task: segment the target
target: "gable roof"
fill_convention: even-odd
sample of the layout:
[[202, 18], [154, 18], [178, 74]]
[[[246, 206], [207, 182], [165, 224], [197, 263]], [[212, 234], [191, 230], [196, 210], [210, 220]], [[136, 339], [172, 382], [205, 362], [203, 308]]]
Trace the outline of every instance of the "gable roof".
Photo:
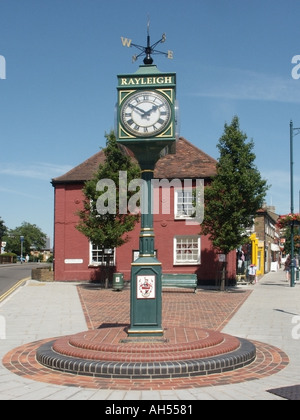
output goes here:
[[208, 155], [181, 136], [176, 143], [176, 153], [167, 155], [160, 159], [155, 166], [154, 177], [160, 179], [164, 178], [169, 179], [180, 178], [178, 179], [197, 178], [210, 178], [216, 174], [216, 167], [217, 161]]
[[[183, 137], [180, 137], [176, 143], [176, 153], [163, 156], [156, 164], [154, 173], [154, 177], [158, 179], [172, 179], [176, 178], [183, 179], [210, 178], [216, 174], [216, 165], [217, 161], [199, 149]], [[63, 175], [52, 179], [52, 185], [67, 183], [82, 183], [92, 178], [94, 174], [98, 169], [99, 165], [105, 163], [105, 155], [103, 149], [86, 160]], [[122, 146], [123, 151], [134, 159], [133, 153], [124, 146]]]

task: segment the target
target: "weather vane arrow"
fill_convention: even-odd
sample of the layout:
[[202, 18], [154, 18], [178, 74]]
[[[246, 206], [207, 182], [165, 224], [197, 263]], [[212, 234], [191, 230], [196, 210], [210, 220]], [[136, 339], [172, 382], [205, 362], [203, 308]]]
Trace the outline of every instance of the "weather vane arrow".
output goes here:
[[170, 59], [173, 59], [173, 51], [169, 50], [166, 52], [160, 51], [155, 49], [156, 47], [159, 43], [163, 43], [166, 41], [166, 37], [165, 32], [162, 36], [160, 40], [151, 45], [150, 38], [150, 22], [148, 18], [147, 27], [147, 45], [146, 47], [132, 43], [132, 40], [125, 37], [121, 37], [122, 45], [125, 47], [134, 47], [140, 50], [141, 51], [138, 55], [134, 55], [132, 58], [132, 62], [135, 62], [138, 58], [144, 54], [145, 56], [144, 60], [143, 61], [145, 65], [151, 65], [153, 62], [153, 58], [150, 56], [156, 54], [161, 54], [165, 56]]

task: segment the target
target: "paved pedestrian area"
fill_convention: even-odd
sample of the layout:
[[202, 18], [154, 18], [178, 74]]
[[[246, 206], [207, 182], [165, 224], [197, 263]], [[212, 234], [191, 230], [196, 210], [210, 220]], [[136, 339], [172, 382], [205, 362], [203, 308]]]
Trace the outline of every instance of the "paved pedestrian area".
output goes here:
[[[111, 381], [99, 378], [81, 377], [52, 371], [37, 364], [35, 360], [35, 350], [42, 343], [56, 337], [73, 334], [90, 329], [96, 329], [106, 324], [129, 324], [129, 290], [118, 292], [102, 289], [94, 285], [79, 285], [75, 283], [42, 283], [30, 280], [0, 304], [0, 360], [0, 399], [5, 400], [23, 399], [36, 400], [49, 399], [58, 400], [77, 399], [122, 400], [241, 400], [281, 400], [295, 394], [300, 383], [300, 290], [298, 282], [292, 289], [285, 281], [285, 275], [283, 271], [267, 273], [257, 284], [250, 286], [242, 286], [222, 292], [200, 289], [197, 294], [183, 291], [176, 292], [170, 291], [163, 292], [163, 325], [169, 327], [178, 325], [186, 327], [198, 327], [212, 329], [252, 341], [257, 346], [257, 358], [250, 366], [220, 375], [211, 375], [188, 381], [184, 379], [168, 380], [163, 383], [131, 382], [119, 380]], [[282, 388], [291, 389], [290, 394], [283, 395], [275, 391]]]

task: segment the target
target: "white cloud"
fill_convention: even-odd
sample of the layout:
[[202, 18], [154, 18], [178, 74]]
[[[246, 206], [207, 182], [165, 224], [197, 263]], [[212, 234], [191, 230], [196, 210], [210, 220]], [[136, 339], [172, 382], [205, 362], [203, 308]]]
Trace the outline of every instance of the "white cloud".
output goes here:
[[14, 195], [26, 197], [32, 199], [40, 199], [40, 196], [29, 194], [27, 192], [19, 191], [9, 188], [1, 187], [0, 185], [0, 192], [6, 193], [8, 194], [12, 194]]
[[40, 180], [46, 180], [50, 181], [54, 177], [62, 175], [73, 168], [68, 165], [58, 165], [50, 163], [42, 162], [38, 163], [21, 166], [16, 163], [0, 163], [0, 174], [5, 175], [18, 177], [35, 179]]
[[270, 101], [294, 103], [300, 103], [300, 81], [294, 80], [290, 73], [284, 77], [247, 70], [232, 68], [220, 68], [206, 69], [210, 74], [210, 81], [213, 80], [213, 85], [207, 81], [201, 85], [205, 87], [193, 93], [196, 96], [223, 98], [237, 100], [251, 100]]

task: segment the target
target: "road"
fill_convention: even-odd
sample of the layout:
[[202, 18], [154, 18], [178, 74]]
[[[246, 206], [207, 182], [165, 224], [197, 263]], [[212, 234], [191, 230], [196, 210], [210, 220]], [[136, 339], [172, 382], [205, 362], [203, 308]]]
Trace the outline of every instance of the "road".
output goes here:
[[19, 281], [25, 278], [31, 277], [31, 272], [32, 268], [40, 267], [43, 265], [40, 263], [18, 263], [14, 264], [0, 264], [0, 300], [1, 302], [1, 297], [18, 284]]

